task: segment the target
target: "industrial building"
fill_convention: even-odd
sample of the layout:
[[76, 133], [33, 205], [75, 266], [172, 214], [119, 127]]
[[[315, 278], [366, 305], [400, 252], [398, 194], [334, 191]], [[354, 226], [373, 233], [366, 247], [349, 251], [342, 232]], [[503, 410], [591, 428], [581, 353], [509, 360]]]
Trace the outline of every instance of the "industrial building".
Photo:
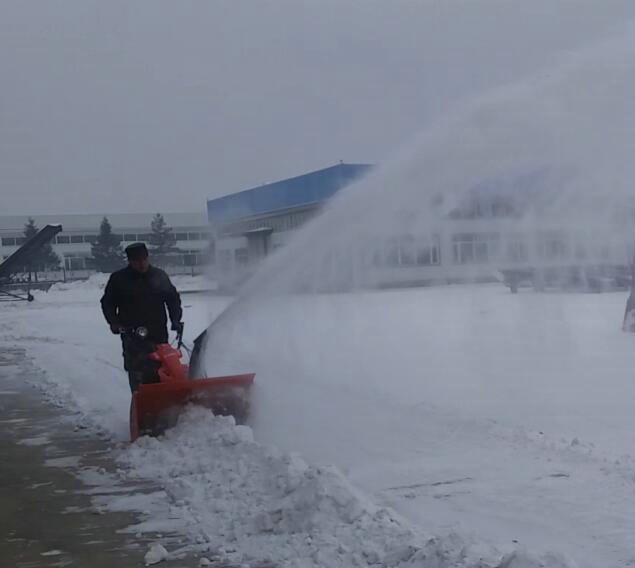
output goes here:
[[323, 204], [337, 192], [368, 172], [372, 165], [340, 163], [331, 167], [249, 189], [207, 201], [207, 207], [209, 222], [213, 232], [216, 246], [216, 265], [218, 277], [226, 287], [232, 287], [248, 277], [263, 257], [286, 243], [294, 231], [318, 212]]
[[[523, 279], [537, 286], [552, 282], [565, 286], [598, 286], [610, 279], [623, 285], [631, 254], [623, 242], [613, 242], [593, 232], [563, 230], [557, 223], [523, 227], [518, 223], [541, 181], [536, 174], [518, 178], [514, 184], [481, 184], [466, 193], [464, 202], [439, 217], [434, 224], [415, 234], [405, 230], [368, 246], [354, 262], [362, 268], [363, 286], [380, 287], [504, 279], [514, 291]], [[221, 285], [232, 289], [251, 275], [262, 258], [287, 242], [297, 228], [319, 212], [323, 204], [336, 193], [369, 171], [371, 165], [341, 163], [331, 167], [210, 200], [206, 204], [216, 247], [216, 273]]]
[[[53, 249], [60, 259], [64, 271], [71, 276], [85, 276], [94, 271], [91, 262], [91, 245], [98, 236], [102, 219], [106, 216], [111, 224], [113, 233], [121, 239], [122, 246], [138, 241], [149, 242], [151, 231], [150, 227], [154, 214], [110, 214], [100, 215], [88, 214], [66, 215], [33, 215], [36, 225], [41, 228], [47, 224], [61, 224], [64, 230], [56, 236], [52, 244]], [[204, 256], [210, 247], [210, 231], [206, 216], [202, 213], [167, 213], [163, 215], [167, 226], [172, 228], [179, 252], [173, 255], [171, 271], [186, 270], [190, 267], [203, 265]], [[0, 216], [0, 259], [4, 259], [14, 252], [24, 241], [24, 227], [30, 216]]]

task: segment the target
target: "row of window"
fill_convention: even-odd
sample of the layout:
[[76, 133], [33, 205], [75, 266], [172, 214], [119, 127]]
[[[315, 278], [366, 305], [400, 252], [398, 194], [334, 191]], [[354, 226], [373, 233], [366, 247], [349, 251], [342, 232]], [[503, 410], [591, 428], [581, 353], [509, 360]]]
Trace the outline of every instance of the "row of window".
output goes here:
[[[453, 249], [454, 262], [458, 264], [477, 264], [504, 259], [511, 262], [526, 262], [530, 259], [531, 243], [519, 236], [502, 239], [500, 235], [495, 233], [454, 234], [452, 243]], [[608, 245], [589, 247], [579, 241], [570, 246], [562, 236], [554, 235], [542, 235], [533, 244], [533, 249], [537, 257], [544, 260], [565, 260], [572, 257], [579, 261], [591, 257], [606, 260], [611, 258], [611, 251]]]
[[416, 239], [413, 237], [405, 237], [391, 240], [383, 250], [376, 251], [374, 255], [373, 260], [376, 265], [399, 266], [428, 266], [440, 264], [441, 253], [440, 252], [440, 241], [439, 237], [435, 235], [430, 239]]
[[519, 215], [513, 203], [506, 199], [502, 198], [490, 198], [488, 199], [478, 198], [468, 200], [450, 213], [449, 217], [453, 219], [471, 219], [494, 218], [509, 218]]
[[[204, 264], [204, 255], [199, 252], [192, 251], [187, 253], [171, 255], [170, 260], [170, 265], [181, 266], [196, 266]], [[90, 257], [77, 255], [71, 256], [64, 255], [64, 266], [66, 270], [82, 270], [93, 269], [95, 268], [94, 259]]]
[[218, 252], [218, 263], [220, 268], [224, 270], [230, 270], [232, 266], [232, 263], [237, 266], [246, 266], [249, 260], [248, 249], [245, 247], [241, 247], [233, 250], [225, 249]]
[[26, 237], [17, 237], [19, 238], [11, 237], [2, 237], [1, 242], [2, 246], [17, 246], [22, 245], [26, 241]]
[[[502, 240], [499, 233], [467, 233], [452, 235], [452, 261], [456, 264], [484, 264], [504, 260], [510, 262], [527, 262], [530, 258], [530, 243], [520, 238], [509, 238]], [[417, 239], [413, 237], [404, 237], [390, 240], [384, 247], [378, 247], [369, 257], [376, 266], [433, 266], [441, 264], [441, 254], [440, 237], [435, 235], [428, 239]], [[544, 260], [566, 260], [572, 251], [574, 259], [581, 260], [588, 258], [592, 252], [592, 257], [607, 260], [611, 257], [610, 247], [603, 246], [590, 251], [581, 243], [576, 243], [571, 251], [562, 238], [557, 236], [546, 236], [539, 239], [534, 245], [535, 255]], [[238, 248], [233, 250], [225, 250], [220, 253], [219, 260], [222, 269], [230, 268], [232, 263], [239, 266], [249, 264], [248, 248]]]
[[[65, 244], [94, 243], [97, 238], [97, 234], [78, 234], [66, 235], [60, 234], [55, 239], [56, 244]], [[210, 236], [210, 232], [180, 232], [174, 233], [176, 241], [190, 241], [209, 240]], [[149, 233], [141, 234], [126, 233], [122, 234], [114, 234], [115, 237], [124, 242], [150, 242], [152, 235]], [[27, 240], [23, 237], [3, 237], [1, 240], [2, 246], [20, 246]]]
[[494, 233], [482, 233], [480, 234], [460, 234], [453, 236], [453, 256], [455, 264], [461, 264], [486, 263], [497, 256], [499, 249], [499, 235]]
[[243, 221], [227, 225], [222, 228], [223, 234], [238, 234], [266, 227], [271, 229], [276, 232], [280, 232], [290, 230], [297, 228], [309, 220], [314, 213], [313, 211], [301, 211], [303, 212], [292, 213], [275, 217], [258, 220]]
[[[191, 250], [193, 251], [183, 251], [179, 254], [170, 255], [171, 260], [171, 264], [179, 266], [197, 266], [205, 263], [205, 255], [200, 251]], [[93, 258], [87, 255], [77, 254], [63, 255], [64, 267], [67, 270], [81, 270], [94, 269], [95, 267]], [[3, 255], [1, 260], [6, 260], [10, 255]], [[40, 271], [44, 271], [44, 267], [35, 267]], [[211, 260], [213, 264], [213, 254]]]
[[[372, 255], [372, 260], [375, 265], [400, 266], [423, 266], [440, 264], [440, 250], [439, 237], [436, 236], [429, 240], [418, 240], [406, 238], [393, 240], [383, 249], [375, 251]], [[232, 263], [236, 266], [246, 266], [249, 262], [249, 255], [247, 247], [240, 247], [233, 250], [226, 249], [219, 252], [218, 259], [220, 268], [226, 270], [231, 268]], [[273, 246], [274, 251], [282, 245], [277, 244]]]

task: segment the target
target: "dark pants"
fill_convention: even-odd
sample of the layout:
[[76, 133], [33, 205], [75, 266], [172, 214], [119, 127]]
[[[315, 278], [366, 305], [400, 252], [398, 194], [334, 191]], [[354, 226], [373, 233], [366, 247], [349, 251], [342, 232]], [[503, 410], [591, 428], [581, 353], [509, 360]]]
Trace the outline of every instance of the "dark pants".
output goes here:
[[136, 392], [139, 386], [139, 385], [143, 383], [143, 373], [136, 371], [128, 371], [129, 384], [131, 392], [132, 393]]
[[129, 384], [132, 394], [136, 391], [140, 384], [159, 382], [157, 371], [158, 367], [157, 363], [149, 359], [149, 354], [153, 352], [155, 348], [153, 343], [139, 338], [126, 336], [122, 336], [122, 345], [124, 364], [124, 369], [128, 372]]

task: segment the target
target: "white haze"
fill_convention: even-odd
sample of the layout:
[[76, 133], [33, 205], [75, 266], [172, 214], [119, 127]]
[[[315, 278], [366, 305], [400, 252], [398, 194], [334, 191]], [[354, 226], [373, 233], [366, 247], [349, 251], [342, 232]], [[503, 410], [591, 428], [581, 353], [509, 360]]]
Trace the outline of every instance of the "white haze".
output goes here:
[[[366, 177], [346, 188], [330, 201], [322, 213], [299, 230], [289, 244], [270, 256], [242, 289], [236, 301], [214, 323], [214, 340], [223, 335], [223, 326], [233, 327], [280, 294], [364, 289], [369, 283], [365, 265], [360, 261], [378, 243], [403, 234], [427, 234], [450, 222], [446, 215], [461, 203], [475, 187], [490, 184], [505, 188], [507, 194], [527, 204], [522, 217], [506, 221], [491, 221], [530, 235], [542, 230], [563, 229], [586, 237], [590, 243], [609, 242], [629, 251], [634, 237], [635, 115], [635, 26], [629, 26], [624, 34], [563, 57], [557, 65], [517, 83], [476, 99], [438, 121]], [[231, 358], [231, 347], [224, 345], [224, 359]]]
[[[630, 411], [622, 409], [620, 393], [630, 388], [624, 379], [628, 363], [604, 355], [625, 339], [618, 337], [623, 298], [614, 298], [607, 309], [580, 298], [513, 296], [503, 289], [469, 288], [311, 295], [306, 292], [365, 288], [364, 267], [352, 262], [367, 246], [398, 234], [424, 232], [449, 220], [442, 219], [475, 187], [486, 182], [512, 186], [529, 175], [533, 205], [523, 218], [511, 221], [517, 230], [565, 229], [586, 231], [590, 240], [608, 240], [628, 245], [632, 237], [632, 181], [635, 177], [635, 41], [632, 33], [570, 55], [549, 70], [474, 101], [434, 124], [383, 166], [336, 196], [321, 215], [300, 230], [289, 245], [268, 259], [231, 306], [213, 323], [205, 359], [208, 373], [256, 371], [254, 422], [258, 438], [346, 468], [354, 479], [370, 489], [415, 482], [437, 468], [461, 477], [466, 471], [485, 476], [483, 468], [494, 467], [484, 448], [508, 447], [488, 430], [495, 421], [573, 438], [581, 434], [615, 455], [629, 447], [623, 426]], [[410, 516], [437, 528], [443, 518], [452, 526], [463, 523], [491, 539], [522, 536], [522, 541], [571, 551], [586, 533], [562, 535], [578, 522], [568, 506], [554, 502], [550, 523], [541, 515], [507, 523], [479, 517], [484, 511], [456, 514], [439, 505], [439, 518], [413, 506]], [[524, 508], [545, 498], [539, 486], [526, 503], [512, 482], [507, 489], [498, 488], [505, 501]], [[525, 458], [515, 456], [504, 464], [509, 480], [515, 480]], [[602, 538], [618, 533], [598, 522]], [[588, 493], [590, 511], [603, 498]], [[596, 382], [607, 379], [615, 388]], [[602, 555], [599, 545], [588, 549]]]
[[282, 292], [340, 290], [367, 284], [359, 259], [378, 243], [402, 234], [429, 234], [448, 221], [444, 219], [475, 187], [490, 184], [503, 188], [515, 200], [528, 203], [522, 218], [512, 220], [513, 229], [528, 231], [562, 229], [585, 234], [589, 240], [629, 244], [633, 235], [635, 160], [635, 100], [629, 95], [635, 91], [635, 28], [622, 36], [567, 56], [558, 65], [528, 79], [475, 100], [442, 119], [368, 177], [348, 187], [331, 201], [322, 215], [301, 229], [290, 244], [269, 259], [241, 292], [244, 299], [278, 294]]

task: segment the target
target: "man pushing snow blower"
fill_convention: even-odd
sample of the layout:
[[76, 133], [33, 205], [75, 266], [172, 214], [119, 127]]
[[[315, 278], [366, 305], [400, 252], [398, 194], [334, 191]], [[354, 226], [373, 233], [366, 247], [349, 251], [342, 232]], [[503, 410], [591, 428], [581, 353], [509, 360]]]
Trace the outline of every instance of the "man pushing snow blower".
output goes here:
[[[239, 423], [246, 420], [249, 407], [248, 393], [254, 379], [254, 373], [210, 378], [199, 377], [200, 352], [206, 331], [195, 341], [195, 369], [181, 363], [181, 351], [183, 330], [181, 302], [179, 295], [166, 273], [148, 263], [148, 251], [143, 243], [137, 243], [126, 248], [129, 266], [111, 275], [101, 301], [103, 312], [112, 332], [122, 336], [124, 366], [128, 373], [132, 394], [130, 412], [130, 433], [133, 441], [141, 434], [157, 435], [175, 424], [181, 409], [191, 403], [211, 409], [215, 414], [232, 415]], [[172, 323], [172, 329], [177, 332], [178, 346], [174, 347], [168, 343], [166, 307]]]
[[124, 367], [128, 373], [131, 392], [135, 392], [143, 381], [143, 368], [147, 354], [142, 343], [132, 334], [121, 332], [127, 329], [145, 328], [147, 332], [147, 339], [157, 344], [163, 344], [168, 342], [166, 307], [172, 324], [171, 328], [181, 337], [183, 331], [181, 302], [179, 293], [163, 270], [150, 265], [148, 251], [144, 243], [134, 243], [125, 248], [129, 266], [111, 274], [101, 300], [102, 311], [113, 333], [122, 335]]

